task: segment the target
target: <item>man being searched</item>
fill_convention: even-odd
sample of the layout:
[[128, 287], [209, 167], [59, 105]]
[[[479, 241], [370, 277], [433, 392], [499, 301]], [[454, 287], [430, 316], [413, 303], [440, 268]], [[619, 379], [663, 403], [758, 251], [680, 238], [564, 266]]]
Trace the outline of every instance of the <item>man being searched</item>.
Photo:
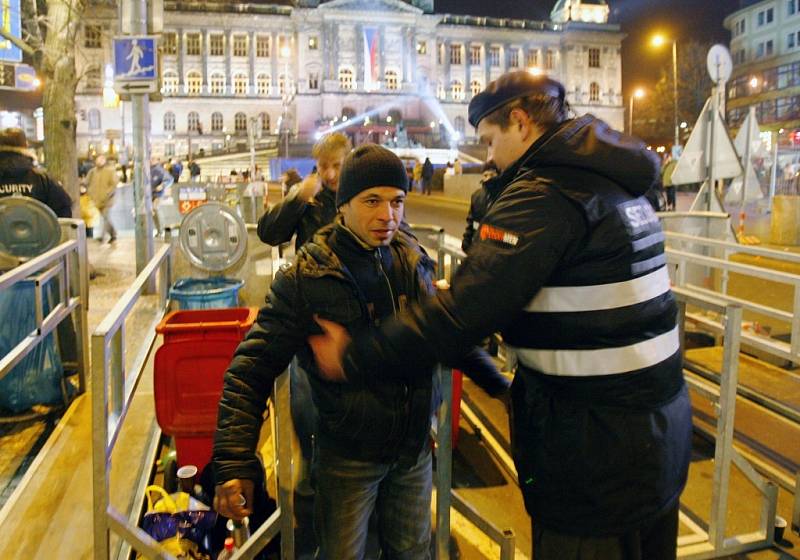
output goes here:
[[[364, 557], [370, 516], [376, 510], [380, 545], [385, 559], [428, 559], [431, 527], [430, 510], [432, 486], [429, 422], [437, 400], [431, 363], [409, 380], [387, 381], [379, 378], [379, 366], [359, 385], [331, 383], [319, 377], [306, 337], [321, 332], [314, 321], [316, 316], [344, 324], [349, 330], [371, 331], [409, 304], [433, 293], [433, 264], [413, 237], [400, 230], [409, 181], [402, 161], [387, 148], [366, 144], [353, 151], [344, 161], [336, 202], [341, 214], [334, 223], [319, 230], [299, 251], [293, 264], [280, 270], [273, 281], [266, 306], [260, 310], [256, 324], [238, 348], [225, 376], [212, 458], [217, 482], [215, 508], [223, 515], [239, 519], [248, 513], [260, 467], [255, 451], [265, 405], [275, 379], [295, 355], [310, 377], [313, 400], [320, 414], [313, 460], [315, 490], [314, 525], [321, 556], [325, 560], [360, 559]], [[505, 393], [508, 383], [485, 353], [474, 349], [454, 361], [489, 393], [498, 397]]]
[[28, 148], [27, 140], [24, 131], [18, 128], [6, 128], [0, 132], [0, 198], [17, 194], [33, 198], [43, 203], [53, 210], [57, 217], [72, 218], [72, 202], [69, 196], [59, 182], [34, 166], [35, 156]]
[[356, 385], [375, 382], [375, 375], [411, 382], [415, 374], [499, 329], [517, 365], [512, 390], [512, 447], [524, 500], [532, 519], [533, 555], [537, 560], [624, 559], [675, 559], [679, 498], [686, 481], [691, 448], [691, 410], [682, 374], [676, 303], [670, 289], [661, 225], [645, 195], [658, 182], [659, 160], [639, 141], [616, 131], [591, 115], [569, 119], [564, 87], [556, 81], [522, 71], [503, 75], [471, 100], [468, 117], [500, 171], [500, 192], [484, 217], [467, 256], [451, 280], [451, 286], [383, 324], [372, 336], [352, 337], [337, 324], [320, 319], [327, 335], [310, 338], [321, 375]]
[[259, 220], [257, 232], [260, 239], [265, 243], [276, 246], [287, 242], [296, 234], [295, 248], [299, 249], [319, 228], [332, 222], [336, 214], [335, 198], [339, 183], [339, 176], [343, 160], [351, 148], [350, 140], [343, 134], [338, 132], [323, 136], [313, 147], [312, 154], [317, 163], [318, 172], [311, 174], [289, 192], [286, 198], [274, 206]]

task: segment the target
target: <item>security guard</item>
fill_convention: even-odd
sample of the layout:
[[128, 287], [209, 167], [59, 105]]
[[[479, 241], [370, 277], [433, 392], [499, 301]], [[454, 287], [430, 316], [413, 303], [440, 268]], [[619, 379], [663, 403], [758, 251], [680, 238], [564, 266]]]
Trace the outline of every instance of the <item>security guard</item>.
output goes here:
[[311, 339], [318, 364], [328, 378], [362, 384], [364, 372], [375, 371], [378, 364], [385, 375], [403, 376], [437, 360], [446, 361], [459, 349], [498, 329], [518, 362], [512, 390], [512, 446], [523, 496], [533, 522], [533, 546], [535, 559], [666, 559], [675, 557], [679, 498], [686, 481], [691, 448], [691, 410], [682, 374], [676, 305], [669, 285], [661, 226], [644, 194], [658, 183], [658, 160], [638, 140], [621, 134], [591, 115], [569, 119], [564, 87], [556, 81], [519, 71], [501, 76], [470, 102], [469, 117], [500, 171], [501, 190], [481, 224], [468, 256], [456, 273], [450, 289], [411, 309], [373, 335], [349, 339], [337, 324], [321, 320], [327, 334]]

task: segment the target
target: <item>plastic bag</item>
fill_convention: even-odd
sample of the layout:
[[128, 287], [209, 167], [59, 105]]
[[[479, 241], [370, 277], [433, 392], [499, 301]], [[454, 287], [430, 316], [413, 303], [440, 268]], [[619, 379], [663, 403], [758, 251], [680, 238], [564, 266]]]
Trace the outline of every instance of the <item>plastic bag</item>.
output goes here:
[[[142, 519], [141, 528], [170, 552], [179, 558], [203, 558], [210, 554], [209, 537], [216, 523], [217, 514], [199, 501], [182, 492], [171, 495], [159, 486], [152, 485], [146, 488], [148, 511]], [[152, 493], [160, 494], [160, 499], [153, 504]]]
[[[52, 331], [26, 356], [0, 380], [0, 407], [14, 413], [22, 412], [37, 404], [62, 404], [65, 399], [62, 361], [56, 347], [55, 335]], [[36, 328], [35, 305], [35, 287], [33, 282], [27, 280], [16, 283], [12, 287], [0, 291], [0, 317], [4, 317], [0, 324], [0, 357], [5, 356], [18, 344]], [[57, 281], [52, 277], [43, 287], [43, 312], [46, 316], [54, 305]]]

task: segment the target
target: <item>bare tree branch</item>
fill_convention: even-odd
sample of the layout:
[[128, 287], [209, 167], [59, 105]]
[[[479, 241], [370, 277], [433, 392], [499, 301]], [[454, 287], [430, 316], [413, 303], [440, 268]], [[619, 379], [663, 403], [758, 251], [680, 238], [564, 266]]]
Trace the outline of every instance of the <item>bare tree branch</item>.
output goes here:
[[35, 50], [31, 46], [26, 43], [21, 39], [12, 35], [12, 34], [6, 32], [4, 29], [0, 28], [0, 37], [9, 40], [12, 44], [20, 49], [25, 53], [33, 57]]

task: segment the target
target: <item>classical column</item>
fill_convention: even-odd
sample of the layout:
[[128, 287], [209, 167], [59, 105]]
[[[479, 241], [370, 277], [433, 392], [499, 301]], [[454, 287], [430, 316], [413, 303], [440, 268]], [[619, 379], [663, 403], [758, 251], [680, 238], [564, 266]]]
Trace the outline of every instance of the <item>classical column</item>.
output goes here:
[[338, 71], [337, 62], [339, 59], [339, 25], [334, 22], [331, 26], [332, 47], [331, 50], [332, 72], [332, 79], [338, 79]]
[[484, 84], [488, 85], [491, 80], [491, 59], [490, 61], [491, 44], [487, 41], [484, 45], [484, 61], [485, 75]]
[[384, 59], [385, 37], [386, 28], [382, 24], [379, 29], [379, 33], [378, 40], [379, 38], [378, 59], [378, 72], [379, 80], [383, 86], [382, 89], [386, 88], [385, 87], [385, 80], [384, 76], [385, 72]]
[[272, 84], [270, 89], [273, 95], [279, 95], [279, 87], [278, 58], [279, 54], [278, 41], [278, 36], [276, 32], [273, 32], [271, 38], [270, 52], [271, 58], [271, 80]]
[[233, 93], [231, 72], [232, 64], [232, 31], [228, 30], [225, 35], [225, 85], [225, 93], [229, 94]]
[[364, 43], [366, 40], [364, 34], [364, 30], [363, 25], [359, 23], [355, 27], [355, 31], [356, 35], [354, 43], [356, 52], [356, 74], [355, 78], [356, 82], [361, 81], [366, 82], [364, 52]]
[[176, 30], [176, 37], [177, 45], [176, 45], [178, 80], [178, 91], [183, 94], [184, 76], [184, 62], [185, 52], [184, 48], [185, 44], [184, 37], [184, 30], [180, 28]]
[[444, 40], [443, 65], [442, 77], [445, 94], [445, 100], [452, 100], [450, 84], [451, 80], [450, 52], [451, 44], [450, 40]]
[[471, 45], [469, 42], [465, 42], [464, 49], [464, 54], [465, 72], [464, 95], [464, 100], [469, 100], [471, 96], [471, 90], [470, 86], [471, 78]]
[[209, 37], [209, 32], [207, 29], [202, 32], [202, 38], [201, 53], [203, 53], [202, 60], [202, 83], [201, 90], [205, 93], [210, 93], [210, 90], [208, 76], [208, 61], [210, 52]]
[[255, 56], [256, 52], [255, 35], [255, 31], [251, 30], [248, 34], [248, 44], [249, 66], [248, 90], [250, 95], [256, 95], [255, 66]]

